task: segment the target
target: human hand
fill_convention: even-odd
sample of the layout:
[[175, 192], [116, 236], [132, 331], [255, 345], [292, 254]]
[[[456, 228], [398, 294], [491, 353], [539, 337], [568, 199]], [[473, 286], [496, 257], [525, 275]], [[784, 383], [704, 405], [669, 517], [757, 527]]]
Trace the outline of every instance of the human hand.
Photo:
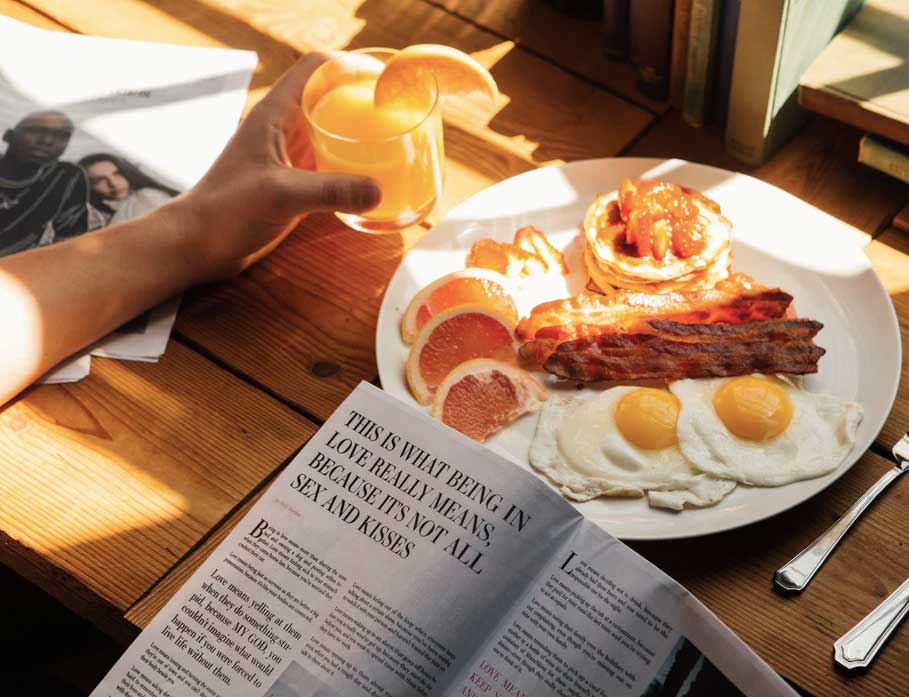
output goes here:
[[222, 278], [239, 272], [273, 250], [290, 232], [304, 214], [317, 211], [359, 212], [375, 207], [381, 199], [381, 190], [373, 180], [359, 176], [312, 172], [311, 150], [300, 103], [303, 87], [314, 70], [329, 57], [311, 52], [284, 74], [265, 97], [251, 110], [212, 167], [195, 187], [172, 204], [194, 219], [185, 228], [199, 238], [190, 241], [203, 266], [202, 274], [207, 281]]

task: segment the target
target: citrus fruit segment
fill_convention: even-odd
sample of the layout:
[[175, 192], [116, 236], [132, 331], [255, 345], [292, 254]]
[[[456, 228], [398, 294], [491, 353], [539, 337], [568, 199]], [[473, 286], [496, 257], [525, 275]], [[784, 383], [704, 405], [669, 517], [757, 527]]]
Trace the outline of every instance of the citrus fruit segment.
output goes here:
[[521, 249], [542, 259], [546, 267], [547, 273], [553, 273], [568, 274], [568, 269], [563, 256], [548, 240], [543, 232], [532, 226], [525, 226], [516, 231], [514, 238], [514, 245]]
[[410, 101], [423, 99], [430, 74], [435, 78], [440, 97], [471, 97], [478, 94], [493, 103], [498, 93], [495, 81], [487, 69], [466, 53], [452, 47], [435, 44], [419, 44], [405, 48], [393, 56], [386, 64], [376, 84], [374, 96], [375, 105], [379, 106], [403, 99]]
[[462, 305], [451, 308], [431, 317], [420, 331], [411, 349], [406, 368], [407, 380], [412, 393], [419, 403], [428, 404], [437, 387], [453, 368], [466, 361], [477, 358], [493, 358], [513, 363], [517, 358], [514, 337], [514, 323], [502, 314], [481, 305]]
[[511, 423], [521, 415], [538, 409], [547, 398], [546, 391], [534, 378], [518, 367], [493, 359], [475, 359], [463, 363], [450, 372], [438, 387], [432, 406], [432, 416], [476, 441], [483, 442], [494, 432]]
[[496, 271], [513, 279], [520, 279], [528, 276], [546, 274], [546, 262], [533, 253], [527, 251], [512, 244], [484, 238], [473, 243], [469, 252], [466, 263], [468, 267], [484, 268]]
[[449, 273], [426, 286], [414, 296], [402, 317], [401, 326], [402, 341], [409, 344], [415, 340], [419, 331], [433, 315], [457, 305], [472, 304], [484, 306], [498, 311], [513, 323], [517, 322], [517, 310], [509, 291], [510, 283], [508, 278], [494, 271], [480, 268], [470, 268]]

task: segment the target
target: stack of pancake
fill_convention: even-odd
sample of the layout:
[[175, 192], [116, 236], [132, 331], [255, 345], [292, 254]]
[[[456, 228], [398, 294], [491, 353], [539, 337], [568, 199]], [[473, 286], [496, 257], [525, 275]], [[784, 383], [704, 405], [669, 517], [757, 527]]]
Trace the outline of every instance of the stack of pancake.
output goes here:
[[[641, 198], [628, 197], [620, 200], [620, 194], [626, 187], [648, 183], [625, 180], [617, 191], [599, 196], [589, 208], [584, 221], [585, 243], [584, 258], [589, 277], [588, 289], [608, 294], [618, 288], [647, 292], [685, 291], [712, 288], [720, 281], [728, 277], [731, 260], [730, 244], [732, 223], [720, 213], [719, 205], [696, 191], [672, 185], [677, 191], [677, 195], [687, 197], [686, 202], [697, 211], [699, 244], [697, 252], [686, 256], [678, 256], [671, 248], [658, 259], [653, 254], [637, 255], [634, 245], [626, 243], [625, 230], [630, 217], [629, 205], [635, 206]], [[658, 225], [664, 224], [671, 228], [672, 220], [660, 221], [660, 215], [651, 218]]]

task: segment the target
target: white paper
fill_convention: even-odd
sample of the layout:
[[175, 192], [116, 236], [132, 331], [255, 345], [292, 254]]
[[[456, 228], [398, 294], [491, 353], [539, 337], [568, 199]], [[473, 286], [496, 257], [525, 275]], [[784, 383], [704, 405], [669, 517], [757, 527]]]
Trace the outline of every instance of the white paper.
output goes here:
[[784, 681], [684, 589], [637, 554], [591, 522], [535, 476], [367, 383], [361, 382], [190, 579], [181, 587], [93, 692], [94, 697], [153, 694], [294, 697], [300, 695], [394, 697], [544, 696], [687, 695], [691, 697], [795, 694]]
[[139, 318], [139, 328], [135, 331], [117, 331], [92, 348], [91, 355], [117, 359], [157, 362], [164, 353], [171, 330], [175, 321], [180, 299], [175, 298], [150, 310]]
[[37, 384], [60, 384], [76, 382], [84, 378], [90, 373], [91, 357], [90, 353], [80, 353], [72, 356], [66, 359], [49, 371], [36, 381]]
[[[108, 153], [128, 161], [163, 189], [148, 185], [140, 191], [134, 186], [125, 200], [104, 199], [97, 191], [90, 197], [92, 226], [107, 226], [143, 214], [169, 199], [173, 193], [190, 189], [210, 167], [237, 127], [257, 58], [255, 52], [180, 46], [92, 37], [43, 30], [0, 16], [0, 133], [12, 128], [30, 113], [52, 110], [64, 113], [76, 127], [59, 161], [77, 164], [85, 156]], [[115, 333], [92, 348], [94, 355], [156, 362], [164, 352], [178, 304], [175, 300], [152, 310], [147, 332]], [[41, 244], [54, 241], [53, 233], [41, 240]]]

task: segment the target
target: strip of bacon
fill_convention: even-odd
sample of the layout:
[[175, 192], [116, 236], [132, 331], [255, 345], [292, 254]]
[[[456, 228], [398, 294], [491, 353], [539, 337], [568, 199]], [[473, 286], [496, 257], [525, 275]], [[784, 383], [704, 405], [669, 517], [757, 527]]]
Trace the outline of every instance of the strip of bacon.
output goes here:
[[544, 363], [544, 369], [563, 378], [587, 382], [597, 381], [658, 379], [673, 380], [689, 378], [746, 375], [755, 372], [800, 374], [817, 373], [817, 363], [826, 351], [813, 343], [813, 338], [824, 325], [812, 320], [768, 320], [738, 325], [724, 324], [685, 324], [662, 320], [649, 322], [651, 333], [609, 333], [560, 344]]
[[[792, 296], [778, 289], [772, 289], [739, 294], [713, 290], [688, 293], [671, 293], [655, 295], [643, 293], [624, 293], [629, 301], [600, 312], [598, 316], [601, 320], [608, 314], [612, 315], [612, 322], [541, 325], [533, 331], [533, 339], [522, 346], [520, 352], [522, 359], [533, 364], [542, 365], [559, 344], [588, 337], [597, 337], [606, 333], [631, 332], [653, 333], [652, 320], [665, 320], [684, 325], [708, 326], [717, 322], [727, 325], [782, 318], [792, 302]], [[650, 303], [649, 313], [632, 313], [630, 308], [641, 300], [638, 296], [645, 296], [649, 299], [669, 298], [662, 303]], [[528, 328], [534, 319], [533, 313], [530, 318], [523, 318], [517, 329], [519, 337], [527, 339]], [[596, 312], [590, 311], [587, 316], [594, 317]], [[557, 302], [572, 302], [576, 299]]]
[[525, 341], [541, 338], [556, 338], [564, 340], [620, 329], [628, 329], [654, 318], [664, 318], [689, 323], [734, 323], [783, 317], [792, 300], [792, 296], [779, 289], [739, 291], [713, 289], [688, 292], [654, 293], [621, 291], [605, 296], [592, 293], [583, 293], [572, 298], [547, 302], [536, 306], [529, 316], [521, 319], [517, 328], [517, 336]]

